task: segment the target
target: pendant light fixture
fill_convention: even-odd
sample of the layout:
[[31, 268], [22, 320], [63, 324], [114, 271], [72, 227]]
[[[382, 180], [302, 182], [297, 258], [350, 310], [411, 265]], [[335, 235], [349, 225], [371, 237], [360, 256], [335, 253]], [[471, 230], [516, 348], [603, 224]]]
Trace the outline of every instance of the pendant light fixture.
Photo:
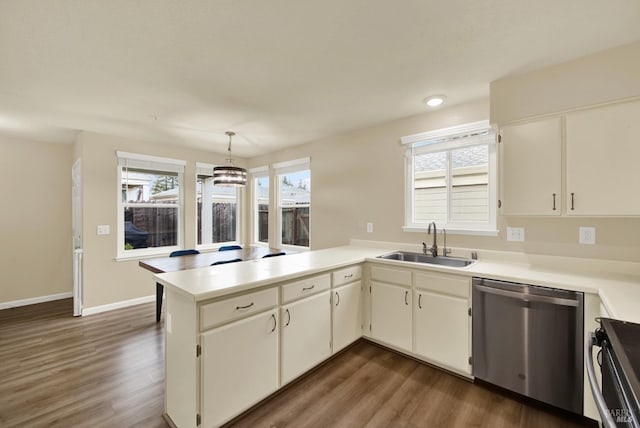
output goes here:
[[227, 160], [228, 164], [225, 166], [218, 166], [213, 168], [213, 173], [214, 185], [219, 186], [229, 186], [242, 187], [246, 186], [247, 178], [247, 170], [240, 167], [233, 166], [233, 161], [231, 155], [231, 145], [232, 137], [236, 134], [228, 130], [225, 134], [229, 136], [229, 140], [228, 151], [229, 157]]

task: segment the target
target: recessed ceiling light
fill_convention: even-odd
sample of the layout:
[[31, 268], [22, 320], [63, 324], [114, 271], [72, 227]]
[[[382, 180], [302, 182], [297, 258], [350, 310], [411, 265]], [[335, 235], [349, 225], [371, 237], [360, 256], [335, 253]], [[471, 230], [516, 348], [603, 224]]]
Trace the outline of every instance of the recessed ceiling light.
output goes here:
[[430, 107], [434, 108], [439, 106], [443, 104], [446, 98], [446, 96], [442, 95], [433, 95], [435, 96], [430, 96], [424, 99], [424, 102]]

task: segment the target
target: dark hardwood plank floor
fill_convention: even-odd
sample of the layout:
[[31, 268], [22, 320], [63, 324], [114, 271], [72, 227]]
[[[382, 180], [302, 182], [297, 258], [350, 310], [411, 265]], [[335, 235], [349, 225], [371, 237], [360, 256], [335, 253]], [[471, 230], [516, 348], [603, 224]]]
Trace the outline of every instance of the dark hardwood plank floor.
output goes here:
[[[161, 416], [163, 409], [163, 347], [162, 323], [155, 324], [155, 304], [151, 303], [80, 318], [73, 318], [71, 299], [0, 311], [0, 427], [167, 427]], [[399, 355], [362, 340], [346, 351], [231, 423], [233, 427], [530, 427], [580, 427], [579, 422], [547, 412]]]

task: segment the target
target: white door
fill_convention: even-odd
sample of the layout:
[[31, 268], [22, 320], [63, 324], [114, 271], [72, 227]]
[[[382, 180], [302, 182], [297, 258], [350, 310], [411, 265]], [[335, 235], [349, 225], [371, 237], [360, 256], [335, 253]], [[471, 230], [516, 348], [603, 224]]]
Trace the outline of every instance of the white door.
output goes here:
[[210, 330], [202, 335], [202, 414], [204, 427], [219, 426], [275, 391], [278, 387], [278, 346], [277, 309]]
[[561, 215], [562, 209], [561, 185], [562, 181], [562, 128], [561, 119], [556, 117], [539, 121], [507, 126], [501, 130], [500, 158], [501, 211], [502, 215], [524, 215], [557, 216]]
[[361, 297], [361, 282], [357, 281], [347, 285], [334, 289], [332, 297], [333, 301], [333, 335], [332, 344], [334, 353], [339, 351], [359, 338], [362, 334]]
[[83, 276], [82, 265], [83, 252], [82, 215], [82, 191], [81, 160], [79, 159], [72, 165], [72, 241], [73, 279], [73, 305], [74, 316], [82, 316], [82, 280]]
[[415, 332], [415, 352], [433, 362], [470, 374], [469, 356], [469, 328], [468, 299], [436, 293], [424, 290], [415, 290], [416, 307], [414, 324]]
[[281, 341], [282, 357], [281, 374], [282, 386], [331, 356], [331, 327], [330, 290], [286, 305], [281, 308]]
[[373, 282], [371, 296], [371, 336], [376, 339], [401, 349], [411, 351], [412, 349], [412, 295], [410, 289], [400, 286], [377, 282]]

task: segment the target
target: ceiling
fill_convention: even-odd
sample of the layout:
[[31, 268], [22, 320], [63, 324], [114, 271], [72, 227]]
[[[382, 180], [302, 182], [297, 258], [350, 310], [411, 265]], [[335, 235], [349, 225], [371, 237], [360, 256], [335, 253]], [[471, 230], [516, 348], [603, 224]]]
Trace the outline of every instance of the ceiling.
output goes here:
[[354, 129], [427, 111], [422, 101], [428, 95], [446, 93], [448, 106], [488, 96], [489, 81], [553, 64], [640, 39], [640, 1], [636, 0], [401, 0], [395, 1], [373, 0], [269, 0], [0, 0], [0, 133], [41, 141], [71, 143], [80, 129], [146, 141], [166, 142], [223, 153], [227, 146], [226, 130], [236, 131], [232, 153], [242, 157], [257, 155]]

